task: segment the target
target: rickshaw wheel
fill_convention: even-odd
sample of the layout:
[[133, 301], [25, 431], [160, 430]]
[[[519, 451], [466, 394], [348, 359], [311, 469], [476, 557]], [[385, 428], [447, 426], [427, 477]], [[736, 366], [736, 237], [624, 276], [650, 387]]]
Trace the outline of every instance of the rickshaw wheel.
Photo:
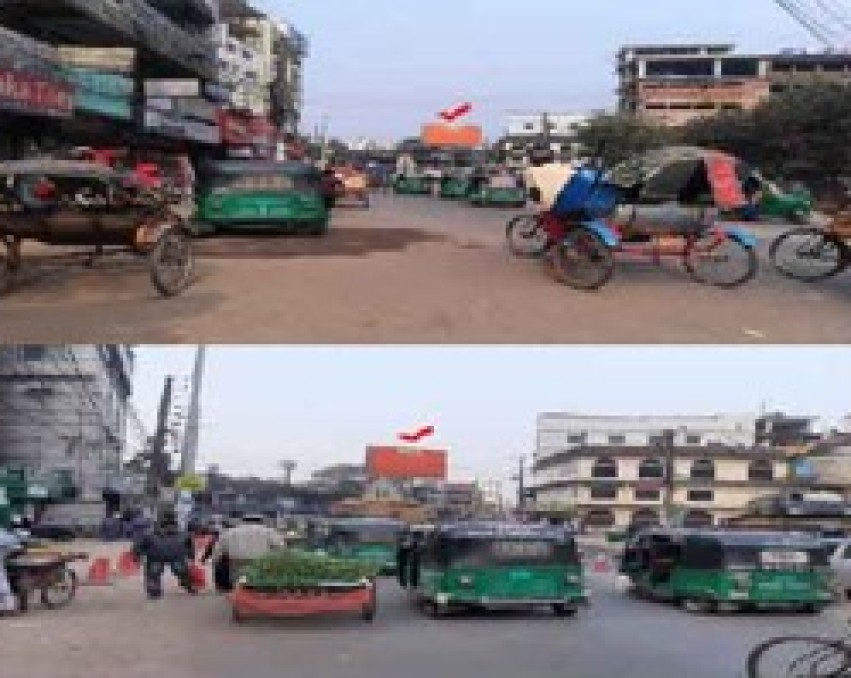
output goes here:
[[550, 249], [549, 263], [553, 275], [559, 282], [579, 290], [592, 291], [599, 289], [609, 282], [614, 272], [614, 260], [610, 249], [598, 234], [585, 228], [573, 228], [568, 231], [561, 240]]
[[76, 595], [77, 585], [77, 575], [73, 571], [66, 567], [61, 574], [61, 579], [41, 589], [40, 596], [41, 601], [44, 606], [49, 609], [59, 609], [65, 607], [73, 601]]
[[786, 277], [805, 282], [816, 282], [837, 275], [851, 262], [851, 250], [842, 239], [815, 227], [794, 228], [782, 234], [772, 242], [769, 252], [771, 261], [777, 271]]
[[169, 228], [164, 232], [155, 245], [149, 256], [150, 273], [152, 282], [159, 293], [165, 297], [175, 296], [187, 288], [190, 282], [194, 266], [194, 258], [191, 241], [185, 232], [176, 228]]
[[[715, 234], [707, 234], [702, 237], [689, 239], [684, 256], [684, 266], [694, 280], [721, 288], [733, 288], [745, 284], [755, 276], [758, 268], [758, 259], [756, 250], [728, 236], [719, 241]], [[726, 265], [735, 257], [741, 258], [741, 267], [736, 267], [727, 274]]]
[[15, 270], [12, 260], [0, 252], [0, 296], [8, 293], [12, 289], [15, 277]]
[[506, 237], [510, 252], [516, 256], [526, 258], [536, 258], [541, 256], [546, 252], [549, 242], [548, 237], [542, 226], [539, 215], [524, 214], [515, 217], [508, 222], [506, 229]]

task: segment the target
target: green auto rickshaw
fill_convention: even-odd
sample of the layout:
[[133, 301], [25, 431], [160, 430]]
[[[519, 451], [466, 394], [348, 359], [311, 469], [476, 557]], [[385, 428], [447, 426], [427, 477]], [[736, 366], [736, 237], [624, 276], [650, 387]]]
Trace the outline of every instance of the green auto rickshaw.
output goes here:
[[471, 202], [474, 206], [485, 207], [507, 207], [520, 208], [525, 207], [527, 200], [527, 193], [525, 188], [516, 177], [506, 174], [486, 177], [475, 181], [469, 196]]
[[400, 175], [393, 181], [393, 190], [395, 194], [412, 196], [423, 195], [425, 196], [432, 195], [433, 189], [433, 180], [429, 177], [422, 175]]
[[559, 616], [572, 616], [586, 599], [580, 557], [573, 535], [561, 528], [493, 523], [460, 523], [438, 527], [427, 534], [410, 552], [401, 567], [408, 575], [404, 583], [418, 605], [428, 614], [436, 617], [453, 610], [469, 608], [530, 608], [547, 605]]
[[812, 195], [803, 187], [785, 190], [775, 183], [757, 175], [761, 183], [761, 199], [759, 205], [759, 210], [762, 217], [777, 218], [793, 223], [800, 224], [808, 223], [812, 214], [814, 207]]
[[440, 192], [439, 194], [442, 199], [453, 200], [466, 199], [469, 197], [472, 186], [471, 178], [468, 175], [460, 173], [447, 173], [442, 178], [440, 184]]
[[306, 163], [247, 160], [228, 160], [209, 164], [200, 171], [196, 195], [196, 220], [201, 222], [202, 230], [226, 229], [230, 230], [263, 228], [301, 232], [313, 235], [323, 235], [328, 231], [329, 212], [322, 194], [322, 175], [318, 169]]
[[832, 600], [827, 551], [817, 538], [803, 534], [775, 532], [671, 528], [651, 528], [639, 532], [627, 543], [619, 570], [630, 579], [635, 595], [677, 603], [692, 611], [706, 611], [748, 609], [791, 609], [814, 613], [822, 611]]
[[329, 520], [324, 527], [324, 533], [320, 542], [320, 548], [331, 556], [357, 559], [376, 565], [380, 573], [386, 575], [396, 574], [397, 568], [397, 550], [401, 535], [407, 526], [404, 522], [387, 518], [341, 518]]

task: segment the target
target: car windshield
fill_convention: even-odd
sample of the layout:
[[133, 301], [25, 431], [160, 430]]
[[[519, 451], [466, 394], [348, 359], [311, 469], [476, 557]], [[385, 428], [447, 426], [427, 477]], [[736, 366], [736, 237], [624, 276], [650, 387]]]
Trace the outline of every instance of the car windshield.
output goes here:
[[449, 564], [455, 566], [518, 565], [568, 564], [578, 562], [578, 553], [574, 543], [570, 541], [565, 543], [552, 540], [518, 539], [504, 539], [490, 540], [471, 538], [450, 539], [445, 545], [445, 553]]

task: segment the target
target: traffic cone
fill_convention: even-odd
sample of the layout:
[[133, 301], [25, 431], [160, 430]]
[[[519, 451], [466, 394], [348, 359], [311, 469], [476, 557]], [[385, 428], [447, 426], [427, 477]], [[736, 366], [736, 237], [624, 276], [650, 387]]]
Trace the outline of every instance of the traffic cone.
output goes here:
[[122, 553], [117, 563], [117, 572], [123, 576], [135, 576], [139, 574], [140, 570], [140, 565], [132, 551], [127, 551]]
[[89, 569], [86, 580], [86, 585], [97, 586], [110, 585], [110, 560], [105, 557], [99, 557], [93, 561]]

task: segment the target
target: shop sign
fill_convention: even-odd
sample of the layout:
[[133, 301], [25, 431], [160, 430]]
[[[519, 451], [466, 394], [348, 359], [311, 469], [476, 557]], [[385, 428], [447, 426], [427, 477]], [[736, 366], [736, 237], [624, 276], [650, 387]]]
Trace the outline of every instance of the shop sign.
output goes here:
[[144, 128], [166, 136], [209, 144], [218, 144], [221, 140], [220, 131], [218, 126], [190, 120], [175, 116], [169, 115], [160, 111], [152, 110], [146, 110], [144, 116]]
[[70, 67], [63, 69], [67, 79], [76, 86], [77, 93], [84, 92], [114, 97], [129, 98], [133, 96], [135, 87], [133, 79], [120, 75], [85, 68]]
[[59, 61], [65, 65], [130, 74], [135, 70], [136, 58], [136, 50], [131, 48], [81, 47], [75, 46], [60, 46], [58, 49]]
[[196, 79], [166, 79], [150, 80], [145, 80], [144, 87], [144, 92], [147, 97], [196, 97], [201, 96], [202, 92], [201, 87], [201, 82]]
[[52, 81], [11, 70], [0, 70], [0, 109], [24, 113], [57, 117], [71, 117], [74, 109], [74, 90], [71, 85]]

